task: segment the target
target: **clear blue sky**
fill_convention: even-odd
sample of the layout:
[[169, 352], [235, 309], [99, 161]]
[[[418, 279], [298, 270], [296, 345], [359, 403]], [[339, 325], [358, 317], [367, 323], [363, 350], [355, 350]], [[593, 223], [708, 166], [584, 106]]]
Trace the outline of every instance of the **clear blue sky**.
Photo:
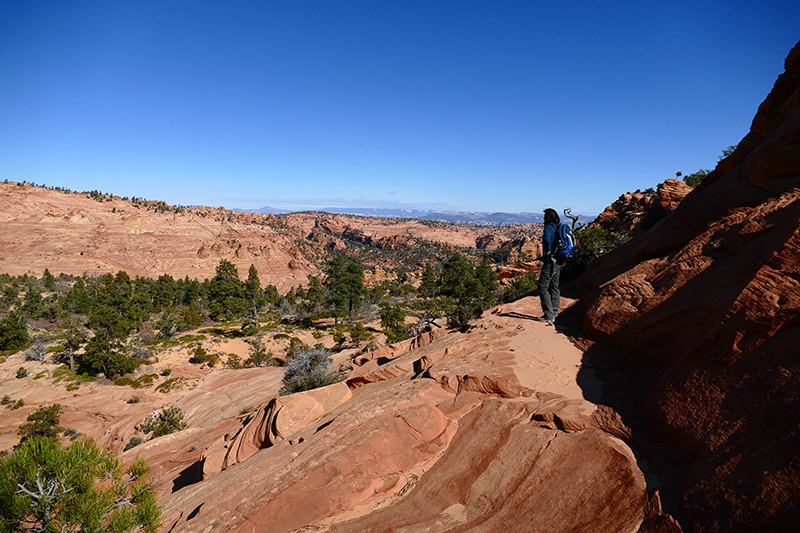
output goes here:
[[436, 1], [374, 0], [352, 1], [90, 1], [3, 0], [0, 4], [0, 178], [162, 200], [175, 204], [255, 208], [267, 205], [300, 208], [332, 206], [438, 208], [477, 211], [540, 212], [547, 206], [597, 213], [626, 191], [651, 187], [680, 171], [713, 168], [722, 149], [744, 137], [757, 109], [782, 71], [785, 57], [800, 37], [800, 1], [741, 1]]

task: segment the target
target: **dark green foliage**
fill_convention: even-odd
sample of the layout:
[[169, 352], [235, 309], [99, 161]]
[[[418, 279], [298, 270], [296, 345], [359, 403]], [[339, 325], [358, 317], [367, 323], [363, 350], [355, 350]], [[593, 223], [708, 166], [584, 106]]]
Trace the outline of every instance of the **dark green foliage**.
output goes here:
[[285, 395], [321, 387], [340, 381], [343, 376], [338, 372], [331, 372], [329, 368], [331, 363], [329, 350], [319, 347], [309, 349], [302, 349], [295, 352], [294, 357], [290, 359], [284, 372], [283, 380], [284, 386], [280, 389], [280, 394]]
[[191, 363], [195, 364], [199, 364], [206, 363], [210, 367], [214, 367], [219, 359], [219, 353], [211, 353], [206, 350], [201, 346], [197, 346], [193, 351], [193, 354], [189, 361]]
[[419, 294], [428, 298], [435, 296], [439, 292], [439, 287], [437, 281], [438, 277], [434, 269], [430, 264], [426, 264], [422, 274], [421, 283], [418, 289]]
[[2, 531], [11, 533], [31, 531], [49, 532], [70, 531], [117, 533], [140, 531], [147, 533], [154, 533], [158, 530], [160, 517], [154, 493], [143, 480], [148, 470], [148, 464], [141, 458], [135, 459], [129, 468], [124, 469], [121, 462], [109, 451], [102, 451], [89, 439], [78, 439], [65, 448], [56, 439], [32, 438], [24, 442], [13, 454], [0, 459], [0, 508], [2, 512]]
[[0, 350], [16, 351], [26, 348], [29, 342], [29, 337], [25, 320], [21, 314], [15, 311], [11, 311], [0, 323]]
[[398, 306], [392, 306], [388, 304], [382, 304], [380, 308], [381, 327], [387, 336], [387, 344], [391, 344], [408, 338], [408, 333], [409, 329], [405, 322], [405, 318], [406, 314], [402, 307]]
[[28, 376], [28, 370], [23, 367], [21, 367], [17, 370], [16, 375], [16, 379], [20, 379], [24, 378]]
[[21, 443], [29, 439], [41, 437], [46, 438], [56, 438], [65, 429], [58, 425], [64, 407], [57, 403], [49, 406], [43, 406], [27, 416], [27, 422], [18, 428], [18, 433], [21, 438]]
[[181, 409], [175, 406], [165, 408], [159, 412], [149, 416], [139, 427], [146, 433], [153, 433], [153, 437], [158, 437], [182, 430], [189, 426], [183, 421], [184, 415]]
[[116, 309], [108, 305], [101, 304], [94, 308], [90, 315], [88, 325], [94, 332], [95, 336], [104, 340], [121, 339], [126, 337], [128, 332], [132, 326], [129, 320]]
[[277, 362], [275, 360], [271, 351], [267, 351], [265, 346], [261, 339], [256, 338], [251, 341], [251, 345], [249, 351], [249, 357], [244, 363], [245, 366], [250, 367], [273, 366], [277, 366]]
[[136, 369], [137, 363], [134, 359], [123, 354], [117, 351], [117, 346], [111, 342], [98, 337], [94, 337], [87, 343], [85, 351], [78, 367], [78, 372], [90, 375], [97, 375], [101, 373], [110, 379], [132, 372]]
[[55, 290], [55, 278], [46, 267], [42, 277], [42, 281], [44, 286], [47, 290], [51, 291]]
[[172, 338], [177, 331], [174, 314], [175, 314], [175, 309], [169, 306], [162, 314], [161, 318], [155, 323], [155, 327], [159, 330], [158, 338], [165, 339]]
[[127, 451], [144, 442], [144, 441], [145, 440], [138, 436], [133, 436], [125, 446], [123, 451]]
[[34, 320], [40, 318], [44, 309], [44, 302], [40, 290], [34, 286], [29, 286], [29, 287], [25, 295], [21, 309], [26, 316]]
[[266, 299], [261, 289], [260, 281], [257, 270], [253, 264], [251, 264], [248, 273], [248, 278], [244, 285], [244, 296], [252, 318], [257, 323], [259, 311], [267, 304]]
[[80, 314], [88, 314], [91, 310], [91, 304], [87, 288], [82, 278], [78, 278], [69, 291], [68, 291], [64, 300], [64, 307], [73, 313]]
[[456, 253], [443, 265], [442, 275], [441, 294], [448, 297], [447, 313], [450, 326], [456, 328], [464, 328], [472, 318], [476, 317], [493, 302], [496, 289], [495, 275], [488, 263], [489, 258], [485, 257], [476, 269], [462, 254]]
[[515, 278], [513, 283], [503, 292], [502, 298], [502, 302], [506, 303], [514, 301], [530, 294], [536, 289], [538, 284], [537, 273], [533, 270], [529, 270], [525, 275]]
[[17, 305], [18, 301], [18, 288], [12, 285], [4, 286], [0, 295], [0, 307], [5, 308], [9, 308], [14, 305]]
[[701, 169], [696, 172], [683, 177], [683, 181], [688, 185], [693, 188], [697, 187], [703, 180], [706, 177], [712, 172], [707, 169]]
[[342, 255], [334, 255], [327, 265], [326, 274], [326, 304], [333, 307], [335, 317], [351, 316], [360, 305], [364, 291], [363, 281], [364, 277], [362, 265], [352, 258]]
[[238, 271], [233, 263], [222, 259], [217, 267], [215, 277], [209, 281], [208, 286], [209, 309], [213, 320], [234, 319], [243, 316], [247, 311], [247, 303], [245, 297], [245, 288], [238, 276]]
[[371, 337], [368, 331], [361, 322], [356, 322], [350, 325], [350, 337], [352, 345], [356, 346], [363, 341], [367, 340]]

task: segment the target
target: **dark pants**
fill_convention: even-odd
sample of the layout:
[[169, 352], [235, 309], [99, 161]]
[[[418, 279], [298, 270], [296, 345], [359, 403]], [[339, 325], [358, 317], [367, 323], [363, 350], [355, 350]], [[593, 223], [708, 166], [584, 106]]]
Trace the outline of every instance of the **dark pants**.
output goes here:
[[559, 282], [561, 266], [550, 259], [545, 259], [543, 263], [538, 282], [538, 287], [540, 294], [541, 305], [544, 315], [548, 319], [555, 319], [558, 313], [560, 302], [560, 291]]

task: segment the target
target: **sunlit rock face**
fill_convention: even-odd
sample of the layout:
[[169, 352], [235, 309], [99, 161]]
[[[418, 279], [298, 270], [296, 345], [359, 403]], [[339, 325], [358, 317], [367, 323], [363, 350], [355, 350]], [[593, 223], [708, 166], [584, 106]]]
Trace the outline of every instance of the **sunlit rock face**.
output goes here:
[[616, 348], [618, 358], [612, 362], [630, 381], [628, 399], [617, 394], [616, 403], [628, 418], [642, 415], [641, 427], [655, 447], [667, 444], [670, 456], [663, 470], [674, 501], [693, 531], [789, 531], [800, 522], [797, 494], [800, 483], [800, 393], [800, 189], [800, 42], [786, 59], [786, 69], [758, 111], [749, 134], [698, 188], [687, 195], [674, 212], [650, 229], [591, 264], [577, 285], [587, 292], [583, 322], [586, 332]]
[[587, 401], [578, 380], [583, 353], [552, 327], [532, 320], [541, 313], [537, 298], [527, 298], [489, 310], [466, 332], [438, 330], [355, 358], [348, 378], [338, 384], [288, 396], [276, 396], [275, 369], [254, 369], [246, 380], [234, 371], [215, 372], [176, 403], [186, 412], [190, 429], [142, 444], [125, 455], [139, 454], [150, 461], [164, 514], [164, 531], [355, 531], [475, 531], [500, 532], [557, 531], [680, 531], [675, 520], [661, 512], [658, 493], [649, 488], [631, 447], [631, 432], [613, 410]]

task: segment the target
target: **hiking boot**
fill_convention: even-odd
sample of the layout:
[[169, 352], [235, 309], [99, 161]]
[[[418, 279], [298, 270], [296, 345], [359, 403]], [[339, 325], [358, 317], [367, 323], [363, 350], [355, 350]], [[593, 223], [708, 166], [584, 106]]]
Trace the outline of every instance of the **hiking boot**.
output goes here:
[[536, 320], [540, 322], [550, 323], [554, 323], [555, 322], [555, 318], [549, 318], [545, 316], [541, 316], [543, 317], [538, 317], [534, 320]]

